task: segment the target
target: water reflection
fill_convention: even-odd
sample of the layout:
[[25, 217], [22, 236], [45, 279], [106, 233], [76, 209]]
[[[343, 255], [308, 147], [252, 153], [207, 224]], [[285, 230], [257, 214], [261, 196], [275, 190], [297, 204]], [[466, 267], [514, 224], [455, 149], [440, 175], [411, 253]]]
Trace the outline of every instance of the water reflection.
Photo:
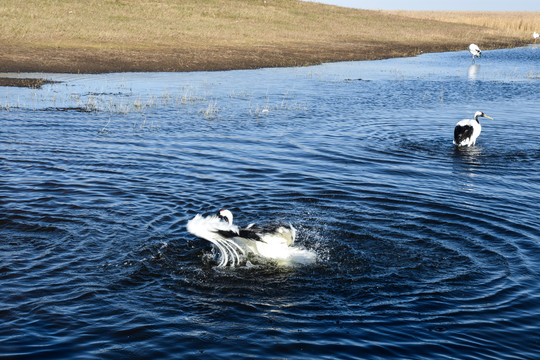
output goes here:
[[462, 147], [454, 146], [454, 163], [458, 163], [462, 166], [469, 169], [476, 168], [481, 164], [482, 148], [478, 146]]
[[[453, 163], [453, 171], [455, 174], [464, 175], [470, 178], [475, 177], [479, 169], [482, 164], [482, 148], [477, 146], [467, 147], [460, 147], [454, 146]], [[468, 188], [468, 185], [463, 185]]]
[[479, 74], [480, 69], [480, 65], [476, 64], [471, 64], [468, 69], [468, 79], [472, 81], [477, 80], [477, 78]]
[[476, 185], [474, 179], [478, 174], [477, 173], [481, 164], [482, 148], [477, 146], [467, 147], [459, 147], [455, 146], [453, 156], [453, 173], [459, 176], [459, 180], [457, 181], [456, 188], [460, 189], [468, 193], [474, 193], [476, 190]]

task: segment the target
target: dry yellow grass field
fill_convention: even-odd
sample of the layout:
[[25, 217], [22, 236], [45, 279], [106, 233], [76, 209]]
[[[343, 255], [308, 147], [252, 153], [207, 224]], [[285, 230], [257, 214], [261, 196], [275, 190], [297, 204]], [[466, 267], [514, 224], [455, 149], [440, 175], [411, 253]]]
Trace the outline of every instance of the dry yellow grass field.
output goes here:
[[492, 12], [466, 11], [462, 12], [454, 11], [386, 11], [386, 13], [395, 15], [421, 19], [429, 19], [443, 22], [467, 24], [494, 29], [504, 32], [507, 36], [523, 37], [532, 39], [532, 33], [540, 31], [540, 12]]
[[[16, 71], [75, 72], [216, 70], [265, 67], [306, 65], [331, 61], [362, 60], [415, 55], [422, 52], [462, 50], [471, 42], [477, 42], [483, 49], [521, 46], [529, 40], [520, 32], [511, 32], [494, 27], [436, 19], [433, 13], [422, 17], [378, 11], [357, 10], [293, 0], [159, 0], [3, 0], [0, 4], [0, 72]], [[495, 15], [493, 20], [504, 18], [511, 22], [516, 21], [510, 13]]]

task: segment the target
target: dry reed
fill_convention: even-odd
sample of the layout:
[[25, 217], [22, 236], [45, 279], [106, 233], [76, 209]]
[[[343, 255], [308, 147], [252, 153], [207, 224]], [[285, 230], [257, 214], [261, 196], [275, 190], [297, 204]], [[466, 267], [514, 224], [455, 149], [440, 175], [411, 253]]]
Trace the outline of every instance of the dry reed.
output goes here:
[[386, 11], [386, 13], [402, 16], [420, 19], [428, 19], [442, 22], [468, 24], [479, 27], [484, 27], [499, 30], [510, 36], [523, 37], [531, 38], [534, 31], [540, 31], [540, 12], [495, 12], [491, 11], [485, 12], [473, 11], [466, 11], [462, 12], [456, 11]]

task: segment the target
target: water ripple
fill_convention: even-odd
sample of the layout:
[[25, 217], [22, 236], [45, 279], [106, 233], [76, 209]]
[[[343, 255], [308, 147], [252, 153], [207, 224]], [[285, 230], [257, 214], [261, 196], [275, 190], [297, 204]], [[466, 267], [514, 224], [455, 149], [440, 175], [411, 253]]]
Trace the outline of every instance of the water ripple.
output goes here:
[[[427, 54], [416, 58], [360, 63], [327, 64], [316, 68], [280, 69], [205, 74], [156, 74], [50, 75], [68, 82], [69, 86], [44, 89], [32, 97], [19, 88], [0, 102], [0, 277], [4, 296], [0, 300], [0, 353], [13, 358], [198, 358], [202, 357], [311, 358], [406, 358], [535, 359], [540, 352], [538, 337], [540, 226], [537, 195], [540, 191], [538, 133], [533, 120], [538, 112], [537, 81], [526, 76], [538, 58], [531, 48], [488, 52], [475, 79], [469, 79], [459, 53]], [[312, 265], [284, 266], [254, 256], [237, 268], [216, 268], [216, 250], [206, 241], [191, 236], [184, 226], [197, 213], [211, 214], [224, 207], [232, 210], [238, 223], [286, 221], [298, 228], [297, 244], [318, 254]], [[453, 125], [481, 108], [495, 118], [485, 124], [477, 146], [463, 150], [452, 147]], [[521, 132], [512, 132], [506, 125], [522, 111]], [[508, 78], [517, 58], [528, 60]], [[62, 110], [87, 108], [94, 103], [90, 112]]]

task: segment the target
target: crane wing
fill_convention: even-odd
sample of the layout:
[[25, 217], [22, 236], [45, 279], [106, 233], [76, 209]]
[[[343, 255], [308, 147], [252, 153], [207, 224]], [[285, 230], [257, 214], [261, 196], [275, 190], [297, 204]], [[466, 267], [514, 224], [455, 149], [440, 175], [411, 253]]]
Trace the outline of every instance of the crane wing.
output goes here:
[[454, 137], [455, 143], [459, 145], [460, 144], [465, 140], [471, 137], [473, 133], [474, 128], [470, 125], [457, 125], [455, 128], [454, 133]]

